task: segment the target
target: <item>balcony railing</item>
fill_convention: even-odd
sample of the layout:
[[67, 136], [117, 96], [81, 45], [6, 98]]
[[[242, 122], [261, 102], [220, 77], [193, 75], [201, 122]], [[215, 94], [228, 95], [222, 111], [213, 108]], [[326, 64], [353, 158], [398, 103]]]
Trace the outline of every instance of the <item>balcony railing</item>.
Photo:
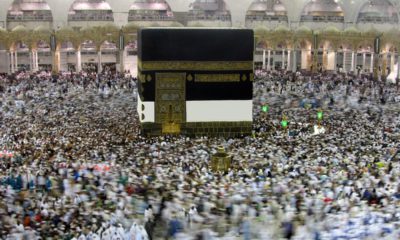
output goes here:
[[284, 22], [288, 22], [288, 17], [286, 16], [268, 15], [247, 15], [246, 18], [247, 21], [275, 21]]
[[128, 17], [128, 21], [170, 21], [174, 20], [174, 17], [172, 16], [167, 15], [163, 14], [154, 15], [150, 14], [142, 14], [130, 13]]
[[53, 21], [53, 18], [51, 14], [45, 14], [29, 15], [25, 14], [21, 15], [14, 15], [8, 14], [7, 17], [7, 21], [19, 21], [23, 22], [28, 21], [51, 21], [49, 22]]
[[344, 21], [344, 17], [342, 16], [312, 16], [305, 15], [301, 16], [301, 21], [304, 22], [334, 22], [343, 23]]
[[92, 11], [94, 12], [86, 13], [77, 13], [68, 15], [68, 21], [114, 21], [114, 18], [112, 13], [108, 12], [105, 13], [100, 11]]
[[216, 11], [220, 7], [218, 3], [206, 2], [196, 2], [194, 3], [193, 4], [193, 9], [199, 10], [210, 11]]
[[187, 17], [188, 21], [197, 21], [201, 20], [208, 21], [231, 21], [231, 16], [227, 14], [221, 14], [215, 13], [217, 14], [197, 14], [189, 13]]
[[391, 17], [375, 16], [367, 16], [363, 15], [365, 16], [359, 16], [357, 22], [360, 23], [368, 23], [385, 24], [383, 23], [397, 24], [398, 22], [398, 17], [396, 16]]

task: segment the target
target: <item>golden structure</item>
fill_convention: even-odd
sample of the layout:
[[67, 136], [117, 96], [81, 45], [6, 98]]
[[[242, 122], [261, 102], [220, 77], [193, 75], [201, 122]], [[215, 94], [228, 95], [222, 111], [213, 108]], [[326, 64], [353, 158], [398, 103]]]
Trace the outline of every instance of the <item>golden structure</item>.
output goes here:
[[231, 156], [227, 153], [226, 152], [224, 147], [220, 146], [217, 150], [217, 153], [212, 156], [211, 159], [211, 167], [212, 171], [217, 172], [227, 172], [231, 166], [232, 162], [232, 156]]

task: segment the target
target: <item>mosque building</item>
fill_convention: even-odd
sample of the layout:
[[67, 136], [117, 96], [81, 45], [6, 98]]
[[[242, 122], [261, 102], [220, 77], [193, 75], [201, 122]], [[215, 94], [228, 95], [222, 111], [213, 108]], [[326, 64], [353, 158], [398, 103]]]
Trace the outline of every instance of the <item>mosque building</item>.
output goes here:
[[[378, 37], [382, 39], [379, 55], [382, 60], [379, 66], [384, 73], [397, 75], [398, 48], [400, 44], [398, 27], [399, 21], [399, 1], [393, 0], [243, 0], [112, 0], [3, 0], [0, 15], [0, 58], [5, 60], [0, 62], [0, 72], [12, 73], [21, 70], [30, 70], [51, 69], [55, 71], [94, 71], [101, 72], [104, 68], [113, 70], [130, 71], [133, 75], [137, 75], [137, 30], [141, 27], [231, 27], [254, 29], [256, 38], [255, 66], [260, 69], [286, 69], [291, 71], [300, 70], [321, 69], [329, 71], [339, 70], [345, 72], [373, 72], [378, 63], [374, 63], [374, 40]], [[52, 47], [50, 38], [54, 40]]]

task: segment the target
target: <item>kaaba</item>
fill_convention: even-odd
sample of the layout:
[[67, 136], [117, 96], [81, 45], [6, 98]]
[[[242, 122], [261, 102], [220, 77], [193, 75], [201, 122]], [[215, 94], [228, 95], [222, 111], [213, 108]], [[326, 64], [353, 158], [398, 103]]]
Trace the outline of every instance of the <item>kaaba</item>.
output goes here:
[[216, 136], [231, 137], [247, 135], [251, 133], [253, 116], [252, 112], [253, 106], [252, 100], [253, 92], [254, 66], [253, 62], [254, 50], [254, 34], [252, 30], [245, 29], [217, 28], [210, 29], [200, 28], [193, 29], [181, 28], [143, 28], [138, 31], [138, 111], [142, 133], [147, 136], [154, 136], [168, 134], [180, 134], [188, 136]]

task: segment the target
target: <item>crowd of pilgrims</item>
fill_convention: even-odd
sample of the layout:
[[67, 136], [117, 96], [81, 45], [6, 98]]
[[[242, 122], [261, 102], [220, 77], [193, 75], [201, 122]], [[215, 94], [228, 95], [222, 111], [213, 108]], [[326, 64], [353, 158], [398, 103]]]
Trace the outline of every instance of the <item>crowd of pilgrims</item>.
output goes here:
[[[76, 239], [80, 240], [215, 239], [400, 239], [400, 162], [398, 157], [400, 140], [400, 91], [398, 85], [373, 80], [368, 76], [274, 72], [257, 72], [254, 84], [254, 130], [252, 135], [225, 139], [219, 138], [176, 136], [145, 137], [140, 135], [140, 127], [136, 111], [137, 79], [125, 74], [60, 74], [56, 76], [47, 73], [31, 74], [23, 72], [12, 76], [0, 75], [0, 239]], [[208, 166], [211, 156], [222, 145], [232, 157], [233, 166], [227, 173], [212, 172]], [[283, 115], [290, 121], [287, 129], [280, 126]], [[315, 120], [318, 108], [324, 112], [323, 121]], [[269, 108], [266, 112], [259, 110], [266, 104]], [[315, 130], [323, 129], [324, 134]]]

